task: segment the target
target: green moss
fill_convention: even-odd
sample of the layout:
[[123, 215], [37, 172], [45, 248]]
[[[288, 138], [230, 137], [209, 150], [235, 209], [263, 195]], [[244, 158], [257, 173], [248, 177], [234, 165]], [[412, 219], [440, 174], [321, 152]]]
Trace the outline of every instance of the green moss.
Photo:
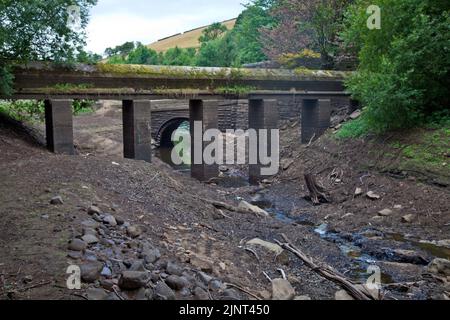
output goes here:
[[244, 95], [256, 90], [256, 88], [251, 86], [244, 86], [234, 85], [236, 86], [231, 86], [221, 87], [214, 89], [214, 92], [220, 94], [240, 95]]
[[93, 85], [89, 84], [74, 84], [65, 83], [61, 84], [57, 84], [47, 89], [51, 89], [55, 91], [65, 92], [69, 92], [81, 90], [86, 89], [93, 88]]

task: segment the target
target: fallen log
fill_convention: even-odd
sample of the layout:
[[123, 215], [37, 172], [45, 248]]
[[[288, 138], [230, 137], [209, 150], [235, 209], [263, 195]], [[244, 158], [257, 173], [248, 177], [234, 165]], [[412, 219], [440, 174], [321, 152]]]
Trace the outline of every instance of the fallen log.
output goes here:
[[306, 185], [310, 193], [310, 198], [314, 205], [320, 205], [322, 201], [327, 203], [330, 202], [327, 196], [326, 196], [324, 188], [318, 184], [315, 177], [311, 174], [305, 174], [305, 179]]
[[249, 214], [255, 214], [252, 211], [244, 208], [242, 208], [228, 204], [224, 202], [217, 201], [203, 198], [196, 198], [207, 203], [213, 206], [218, 209], [224, 209], [231, 212], [244, 213]]
[[320, 274], [325, 278], [334, 282], [341, 286], [344, 289], [353, 297], [358, 300], [374, 300], [374, 298], [367, 290], [362, 290], [349, 280], [339, 273], [328, 266], [321, 266], [315, 263], [311, 258], [306, 255], [292, 244], [289, 240], [286, 235], [282, 234], [282, 238], [284, 239], [285, 243], [275, 240], [281, 247], [293, 253], [305, 263], [309, 267], [314, 271]]

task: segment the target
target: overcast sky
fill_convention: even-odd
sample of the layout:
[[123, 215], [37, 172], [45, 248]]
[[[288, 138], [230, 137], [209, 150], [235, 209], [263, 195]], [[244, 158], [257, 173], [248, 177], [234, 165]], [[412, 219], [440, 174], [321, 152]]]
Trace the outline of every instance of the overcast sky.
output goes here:
[[87, 30], [88, 34], [87, 50], [102, 54], [107, 47], [113, 47], [128, 41], [139, 41], [145, 44], [149, 44], [157, 40], [174, 34], [205, 25], [237, 17], [243, 10], [242, 2], [247, 4], [248, 0], [126, 0], [99, 0], [97, 5], [91, 12], [91, 20]]

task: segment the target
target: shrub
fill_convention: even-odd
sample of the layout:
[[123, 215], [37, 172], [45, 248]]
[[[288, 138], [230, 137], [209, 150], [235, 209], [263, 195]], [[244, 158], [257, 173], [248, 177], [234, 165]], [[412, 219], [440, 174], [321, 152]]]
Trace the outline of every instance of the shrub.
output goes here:
[[[425, 123], [431, 114], [448, 108], [448, 98], [450, 59], [450, 23], [449, 2], [441, 0], [358, 0], [348, 11], [346, 17], [346, 29], [342, 35], [348, 47], [354, 47], [359, 53], [360, 64], [358, 72], [348, 80], [347, 85], [354, 96], [365, 106], [364, 119], [371, 130], [378, 132], [399, 128], [406, 128]], [[381, 7], [381, 30], [369, 30], [366, 23], [368, 16], [365, 9], [373, 3]]]

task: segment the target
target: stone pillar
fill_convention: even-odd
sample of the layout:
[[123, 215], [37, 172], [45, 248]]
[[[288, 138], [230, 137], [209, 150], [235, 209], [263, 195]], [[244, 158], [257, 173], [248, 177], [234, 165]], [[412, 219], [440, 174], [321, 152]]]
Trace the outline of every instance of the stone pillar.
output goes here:
[[[190, 100], [189, 104], [190, 122], [191, 146], [191, 176], [201, 181], [208, 181], [213, 178], [218, 176], [219, 172], [219, 164], [205, 164], [203, 157], [203, 152], [208, 145], [214, 142], [203, 142], [203, 136], [204, 132], [209, 129], [218, 129], [218, 101], [214, 100]], [[195, 132], [195, 122], [201, 122], [202, 122], [199, 132]]]
[[45, 113], [46, 135], [47, 148], [54, 153], [72, 155], [75, 153], [73, 139], [73, 128], [72, 105], [72, 100], [45, 100]]
[[130, 159], [143, 160], [151, 163], [152, 150], [151, 141], [151, 104], [150, 100], [124, 100], [122, 108], [123, 110], [123, 135], [124, 157]]
[[[278, 111], [277, 100], [249, 99], [249, 109], [248, 114], [250, 135], [252, 130], [252, 129], [256, 130], [258, 143], [254, 146], [250, 145], [248, 149], [250, 153], [258, 153], [253, 156], [253, 160], [257, 160], [257, 164], [252, 163], [252, 154], [249, 154], [249, 182], [252, 184], [256, 184], [263, 180], [269, 176], [262, 175], [261, 170], [264, 166], [261, 164], [260, 153], [260, 149], [261, 147], [266, 149], [266, 155], [276, 157], [279, 161], [279, 150], [272, 150], [271, 137], [271, 132], [268, 132], [267, 136], [262, 137], [259, 130], [262, 129], [278, 129], [279, 112]], [[271, 150], [278, 154], [271, 155]], [[263, 138], [267, 138], [264, 140], [260, 140]]]
[[319, 137], [330, 127], [331, 121], [331, 101], [328, 99], [303, 99], [302, 112], [301, 139], [302, 143], [309, 143], [314, 136], [314, 140]]

